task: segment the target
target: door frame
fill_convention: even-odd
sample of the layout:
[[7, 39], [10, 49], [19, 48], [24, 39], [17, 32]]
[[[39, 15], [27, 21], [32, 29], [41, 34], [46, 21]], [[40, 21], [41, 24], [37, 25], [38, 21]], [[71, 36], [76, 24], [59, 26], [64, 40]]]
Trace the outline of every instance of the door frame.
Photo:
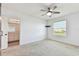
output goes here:
[[[19, 43], [18, 46], [20, 46], [20, 28], [22, 27], [20, 26], [21, 22], [19, 21]], [[8, 48], [9, 48], [9, 43], [8, 43]], [[9, 25], [9, 22], [8, 22], [8, 25]], [[8, 32], [8, 34], [10, 33]], [[10, 36], [8, 35], [8, 37]], [[8, 39], [9, 40], [9, 38]], [[9, 42], [9, 41], [8, 41]]]
[[[3, 36], [1, 37], [1, 51], [2, 49], [7, 49], [7, 48], [10, 48], [8, 47], [8, 30], [7, 30], [7, 38], [5, 36], [6, 33], [5, 34], [3, 30], [6, 29], [6, 26], [8, 27], [8, 20], [12, 18], [3, 17], [3, 16], [1, 16], [3, 18], [1, 19], [1, 29], [3, 31]], [[21, 20], [18, 18], [20, 20], [20, 33], [21, 33]], [[19, 45], [18, 46], [20, 46], [20, 34], [19, 34]], [[7, 23], [7, 25], [6, 26], [4, 26], [5, 23]], [[9, 28], [7, 28], [7, 29], [9, 29]], [[4, 22], [6, 22], [4, 23]]]

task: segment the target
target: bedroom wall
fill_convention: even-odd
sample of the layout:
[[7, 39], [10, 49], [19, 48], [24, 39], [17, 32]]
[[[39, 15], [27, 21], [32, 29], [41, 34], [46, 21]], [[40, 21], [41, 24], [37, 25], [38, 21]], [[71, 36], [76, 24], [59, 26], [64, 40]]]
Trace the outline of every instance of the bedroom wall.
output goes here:
[[21, 31], [20, 35], [21, 33], [20, 38], [20, 43], [21, 45], [34, 42], [42, 40], [44, 40], [46, 36], [44, 35], [46, 35], [45, 30], [46, 30], [45, 27], [45, 21], [44, 20], [40, 20], [40, 19], [29, 16], [23, 16], [22, 20], [21, 21], [21, 29], [20, 33]]
[[[50, 20], [49, 23], [51, 25], [51, 29], [50, 27], [48, 32], [49, 34], [48, 35], [49, 39], [58, 41], [71, 44], [78, 46], [79, 46], [79, 25], [78, 27], [79, 23], [79, 12], [75, 12], [77, 13], [74, 13], [64, 16]], [[66, 33], [67, 35], [63, 37], [61, 36], [59, 36], [53, 35], [53, 22], [55, 21], [62, 20], [62, 19], [67, 21], [67, 32]]]
[[[20, 21], [20, 45], [24, 45], [25, 44], [34, 42], [42, 40], [44, 40], [46, 36], [46, 32], [45, 29], [46, 31], [45, 27], [45, 23], [46, 25], [45, 20], [37, 18], [32, 16], [28, 16], [28, 14], [23, 13], [16, 10], [11, 10], [13, 9], [9, 8], [7, 4], [2, 4], [1, 14], [2, 13], [1, 15], [5, 17], [9, 20], [9, 19], [13, 19], [13, 18], [21, 20]], [[6, 47], [7, 48], [6, 44], [7, 46], [8, 44], [7, 45], [8, 40], [7, 38], [7, 40], [4, 44], [4, 41], [3, 43]], [[7, 7], [7, 8], [6, 9], [6, 7]], [[5, 49], [5, 48], [4, 47], [4, 49]]]

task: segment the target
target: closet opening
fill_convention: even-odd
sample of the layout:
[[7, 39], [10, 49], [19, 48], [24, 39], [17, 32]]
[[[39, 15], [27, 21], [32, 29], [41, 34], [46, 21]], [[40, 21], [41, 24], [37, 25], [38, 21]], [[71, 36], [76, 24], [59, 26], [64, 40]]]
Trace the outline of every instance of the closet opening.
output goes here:
[[20, 42], [19, 44], [20, 40], [20, 20], [14, 19], [13, 19], [9, 21], [8, 23], [9, 27], [8, 25], [9, 28], [8, 35], [8, 47], [19, 46]]

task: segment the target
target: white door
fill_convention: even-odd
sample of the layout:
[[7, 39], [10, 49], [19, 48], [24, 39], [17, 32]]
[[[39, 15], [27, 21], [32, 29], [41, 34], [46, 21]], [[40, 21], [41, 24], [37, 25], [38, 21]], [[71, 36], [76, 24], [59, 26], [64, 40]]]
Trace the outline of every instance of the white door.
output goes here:
[[1, 49], [6, 49], [8, 46], [8, 22], [7, 18], [2, 18], [1, 21], [1, 29], [3, 33], [3, 35], [1, 37]]
[[2, 34], [1, 25], [1, 19], [0, 21], [0, 50], [1, 48], [1, 37], [3, 33]]

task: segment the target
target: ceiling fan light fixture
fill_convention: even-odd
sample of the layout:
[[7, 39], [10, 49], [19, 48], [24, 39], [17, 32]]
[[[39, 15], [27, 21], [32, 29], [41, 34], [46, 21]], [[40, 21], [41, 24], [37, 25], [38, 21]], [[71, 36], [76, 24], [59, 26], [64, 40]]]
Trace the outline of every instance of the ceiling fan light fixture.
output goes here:
[[53, 11], [51, 8], [50, 11]]
[[52, 13], [50, 12], [48, 12], [47, 15], [48, 16], [52, 15]]

